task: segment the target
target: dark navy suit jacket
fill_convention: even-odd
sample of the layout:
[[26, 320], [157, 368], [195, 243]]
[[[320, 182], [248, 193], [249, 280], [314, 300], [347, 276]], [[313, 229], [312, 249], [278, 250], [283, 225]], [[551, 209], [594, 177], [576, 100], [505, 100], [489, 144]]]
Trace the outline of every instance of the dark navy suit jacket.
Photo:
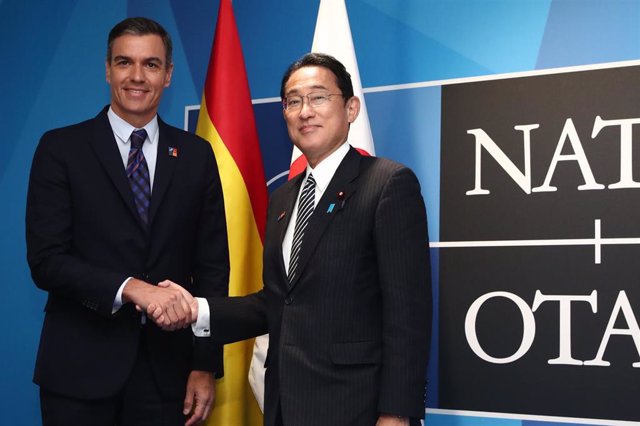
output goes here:
[[[34, 376], [34, 382], [49, 390], [68, 396], [91, 399], [111, 396], [122, 388], [133, 367], [141, 334], [146, 334], [156, 380], [162, 392], [172, 396], [184, 395], [188, 373], [193, 369], [222, 372], [221, 347], [215, 348], [209, 339], [194, 339], [190, 329], [171, 332], [162, 331], [149, 321], [142, 328], [140, 315], [131, 304], [125, 304], [117, 313], [112, 314], [113, 303], [118, 289], [127, 277], [135, 277], [154, 284], [169, 278], [197, 296], [225, 296], [228, 292], [229, 265], [223, 197], [215, 159], [210, 145], [201, 138], [168, 125], [159, 119], [159, 142], [148, 228], [143, 225], [135, 209], [132, 192], [105, 108], [93, 119], [71, 126], [47, 132], [42, 138], [34, 156], [29, 184], [26, 221], [28, 260], [35, 285], [49, 293]], [[178, 156], [169, 155], [170, 147], [177, 150]]]

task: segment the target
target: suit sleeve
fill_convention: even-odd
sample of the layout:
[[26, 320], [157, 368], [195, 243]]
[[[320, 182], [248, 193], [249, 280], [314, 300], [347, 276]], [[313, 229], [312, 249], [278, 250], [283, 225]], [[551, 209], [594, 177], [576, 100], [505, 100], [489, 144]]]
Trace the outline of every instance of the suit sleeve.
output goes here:
[[[208, 298], [228, 296], [229, 275], [229, 255], [223, 193], [220, 179], [215, 159], [210, 145], [206, 143], [207, 158], [206, 171], [206, 182], [202, 208], [200, 212], [193, 263], [193, 292], [195, 296]], [[201, 337], [195, 337], [193, 367], [194, 370], [214, 371], [218, 378], [223, 376], [223, 350], [221, 344], [213, 342], [211, 338]]]
[[[207, 299], [210, 309], [210, 318], [211, 340], [219, 344], [228, 344], [258, 336], [268, 332], [267, 305], [267, 295], [269, 291], [266, 287], [259, 291], [251, 294], [239, 297], [212, 297]], [[268, 202], [268, 217], [272, 216], [275, 203]]]
[[384, 187], [376, 210], [375, 239], [382, 296], [383, 354], [378, 412], [411, 417], [423, 417], [426, 366], [428, 359], [432, 315], [430, 269], [426, 212], [418, 181], [412, 171], [406, 168], [400, 168], [393, 174]]
[[50, 132], [42, 137], [33, 159], [27, 196], [26, 227], [27, 257], [33, 280], [38, 287], [52, 294], [77, 302], [94, 311], [105, 316], [111, 316], [114, 299], [118, 289], [127, 277], [125, 274], [89, 263], [74, 255], [72, 237], [72, 193], [64, 150], [56, 149], [57, 144], [55, 138]]
[[211, 337], [213, 341], [225, 344], [239, 341], [258, 336], [268, 332], [266, 310], [267, 306], [265, 289], [246, 296], [239, 297], [219, 298], [212, 298], [208, 299], [211, 315]]

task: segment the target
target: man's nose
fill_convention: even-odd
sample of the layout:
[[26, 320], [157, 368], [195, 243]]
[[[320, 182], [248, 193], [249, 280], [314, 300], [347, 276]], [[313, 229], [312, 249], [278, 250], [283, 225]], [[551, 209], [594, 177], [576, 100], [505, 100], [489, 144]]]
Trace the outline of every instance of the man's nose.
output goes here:
[[302, 105], [300, 111], [300, 115], [302, 118], [306, 118], [314, 115], [315, 114], [315, 110], [311, 105], [308, 98], [304, 97], [302, 100]]
[[130, 78], [135, 81], [144, 81], [144, 76], [143, 65], [139, 64], [132, 66], [131, 69]]

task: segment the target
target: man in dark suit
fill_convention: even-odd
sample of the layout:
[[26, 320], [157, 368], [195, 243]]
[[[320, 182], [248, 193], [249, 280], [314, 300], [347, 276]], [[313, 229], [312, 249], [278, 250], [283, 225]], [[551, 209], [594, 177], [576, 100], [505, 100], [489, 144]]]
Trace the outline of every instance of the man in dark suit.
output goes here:
[[[34, 283], [49, 293], [33, 381], [40, 386], [42, 416], [44, 425], [173, 425], [196, 424], [207, 417], [215, 395], [214, 374], [222, 375], [221, 346], [215, 347], [209, 338], [195, 338], [188, 327], [198, 313], [192, 311], [180, 289], [156, 286], [165, 279], [179, 284], [192, 294], [205, 297], [224, 297], [228, 291], [228, 251], [222, 192], [214, 155], [209, 144], [201, 138], [165, 124], [156, 114], [162, 93], [170, 83], [173, 69], [171, 38], [159, 24], [146, 18], [129, 18], [117, 24], [109, 33], [105, 77], [111, 88], [111, 103], [94, 118], [75, 125], [47, 132], [42, 138], [34, 156], [29, 185], [26, 221], [28, 259]], [[142, 313], [151, 303], [173, 322], [168, 332], [160, 329]]]
[[[229, 298], [190, 299], [193, 309], [210, 316], [211, 338], [224, 343], [269, 333], [270, 339], [266, 363], [264, 425], [307, 426], [377, 426], [418, 424], [424, 416], [425, 377], [430, 336], [431, 310], [430, 269], [426, 213], [418, 181], [410, 169], [386, 159], [362, 156], [348, 144], [348, 128], [358, 115], [361, 101], [354, 96], [350, 77], [343, 65], [331, 56], [311, 53], [292, 64], [283, 77], [281, 95], [290, 138], [307, 158], [307, 170], [274, 192], [269, 203], [264, 252], [264, 289], [247, 297]], [[148, 313], [165, 326], [171, 326], [171, 320], [150, 305]]]

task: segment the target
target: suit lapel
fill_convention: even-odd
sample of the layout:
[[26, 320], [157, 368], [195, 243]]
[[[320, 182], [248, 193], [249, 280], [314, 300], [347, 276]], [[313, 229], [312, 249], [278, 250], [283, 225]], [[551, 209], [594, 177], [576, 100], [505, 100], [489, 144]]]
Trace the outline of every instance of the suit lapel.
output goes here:
[[351, 148], [339, 166], [314, 211], [307, 226], [303, 239], [296, 276], [291, 284], [291, 289], [295, 286], [311, 258], [315, 249], [323, 234], [335, 216], [340, 213], [345, 206], [348, 199], [356, 191], [357, 187], [356, 182], [359, 174], [360, 156], [355, 149]]
[[291, 220], [291, 217], [300, 187], [305, 175], [304, 171], [285, 184], [287, 186], [283, 188], [284, 193], [282, 197], [281, 205], [277, 206], [275, 211], [278, 215], [277, 220], [276, 230], [278, 237], [278, 249], [277, 251], [278, 263], [281, 275], [286, 283], [287, 281], [287, 276], [285, 268], [282, 249], [282, 245], [286, 231]]
[[135, 207], [133, 195], [120, 152], [107, 116], [108, 106], [95, 118], [95, 124], [93, 134], [89, 139], [91, 145], [96, 153], [98, 160], [114, 184], [131, 213], [140, 226], [144, 228], [144, 226]]
[[281, 244], [283, 242], [286, 231], [288, 227], [295, 204], [300, 188], [301, 184], [304, 179], [305, 174], [303, 171], [291, 181], [289, 188], [286, 189], [287, 193], [284, 196], [284, 207], [282, 211], [279, 215], [284, 215], [280, 221], [281, 223], [279, 229], [279, 240]]
[[151, 226], [155, 216], [171, 182], [174, 172], [180, 158], [169, 155], [169, 148], [176, 148], [180, 153], [180, 140], [171, 140], [168, 127], [158, 116], [159, 133], [156, 163], [149, 214], [149, 226]]

